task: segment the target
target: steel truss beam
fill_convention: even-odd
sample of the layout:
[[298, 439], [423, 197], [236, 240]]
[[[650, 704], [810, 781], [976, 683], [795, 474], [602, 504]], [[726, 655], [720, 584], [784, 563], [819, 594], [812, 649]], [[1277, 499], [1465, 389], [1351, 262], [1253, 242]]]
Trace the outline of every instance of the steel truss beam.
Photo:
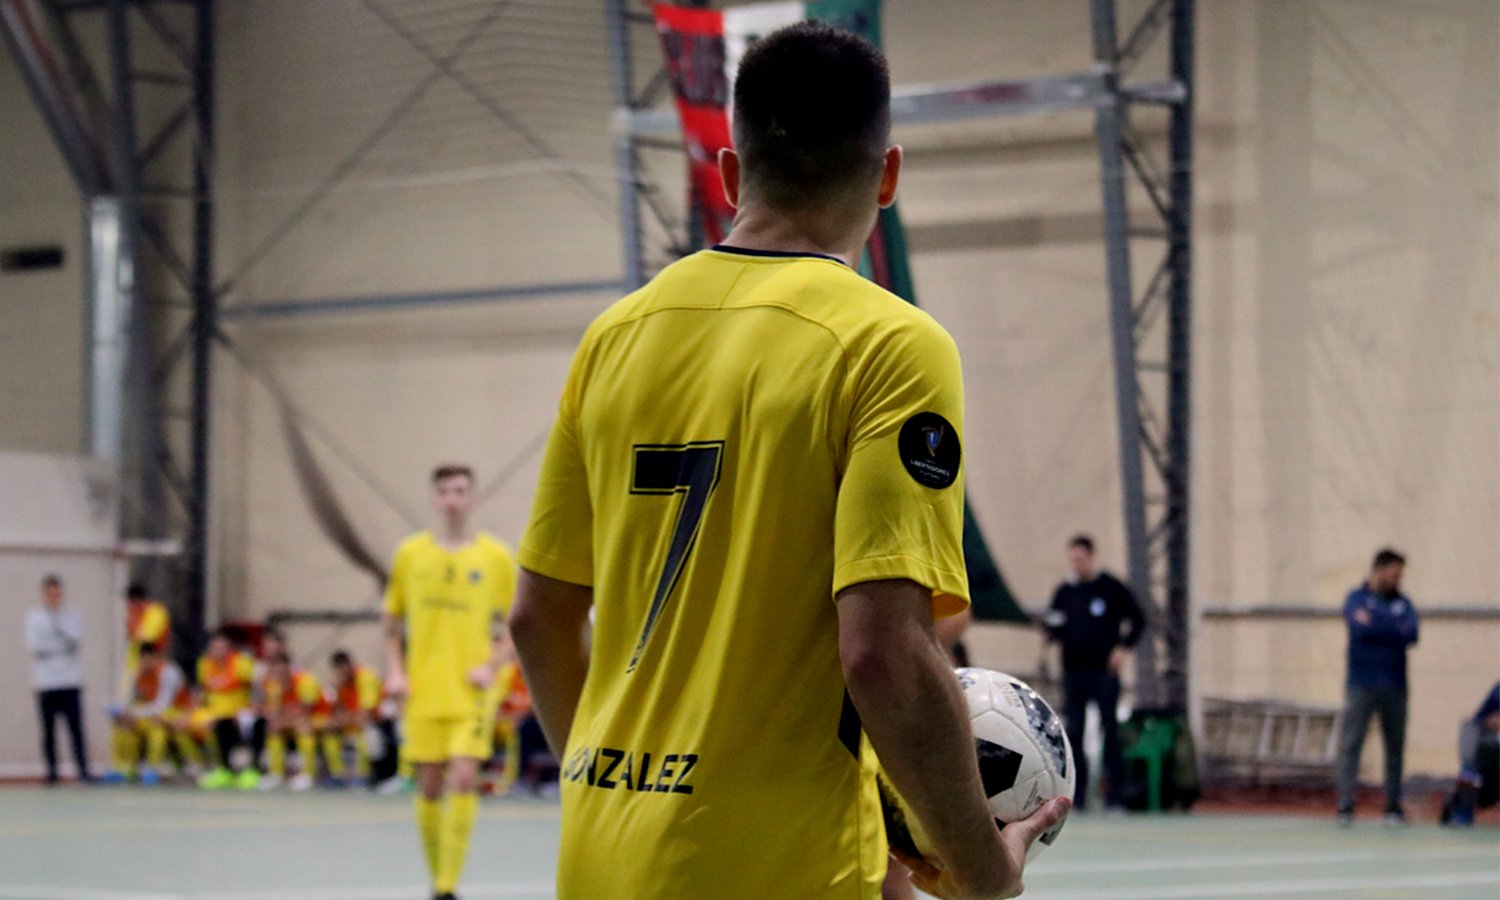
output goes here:
[[[72, 119], [86, 124], [53, 129], [71, 164], [90, 146], [108, 147], [106, 172], [76, 178], [90, 209], [106, 212], [118, 234], [119, 308], [127, 313], [129, 424], [126, 428], [124, 539], [158, 540], [179, 532], [183, 537], [182, 572], [167, 572], [167, 557], [153, 557], [138, 574], [167, 596], [180, 596], [181, 652], [192, 652], [204, 625], [208, 591], [209, 396], [217, 302], [212, 283], [214, 0], [42, 0], [71, 85], [61, 77], [38, 97], [38, 104], [73, 95], [87, 107]], [[136, 97], [139, 88], [178, 95], [179, 101], [161, 121], [142, 123]], [[85, 20], [106, 36], [104, 65], [96, 71], [76, 38]], [[171, 203], [189, 203], [189, 228], [174, 227]], [[155, 44], [150, 66], [139, 66], [138, 35]], [[108, 426], [121, 410], [95, 410], [96, 425]], [[190, 188], [160, 188], [161, 184], [191, 184]], [[179, 322], [184, 308], [192, 312], [186, 324]], [[173, 421], [185, 422], [186, 428], [169, 428]]]
[[[892, 119], [897, 127], [1073, 109], [1094, 111], [1100, 161], [1122, 495], [1129, 582], [1151, 612], [1153, 638], [1142, 642], [1137, 654], [1138, 704], [1185, 708], [1188, 701], [1190, 373], [1191, 293], [1190, 289], [1193, 44], [1194, 0], [1156, 0], [1120, 41], [1114, 0], [1090, 0], [1095, 65], [1087, 72], [1017, 81], [992, 81], [899, 87], [892, 92]], [[681, 136], [675, 111], [653, 108], [655, 91], [635, 93], [630, 66], [630, 25], [652, 27], [653, 19], [630, 12], [625, 0], [607, 0], [605, 16], [617, 99], [613, 116], [625, 269], [632, 284], [647, 278], [638, 204], [653, 188], [642, 181], [636, 146], [659, 147]], [[1130, 125], [1132, 109], [1165, 108], [1169, 119], [1167, 165], [1159, 165]], [[1163, 32], [1169, 36], [1169, 70], [1166, 79], [1127, 83], [1126, 78]], [[1130, 270], [1135, 241], [1158, 241], [1163, 255], [1139, 295]], [[1128, 196], [1131, 183], [1147, 198], [1154, 222], [1134, 223]], [[1165, 327], [1165, 359], [1149, 359], [1145, 347]], [[1165, 394], [1165, 415], [1158, 414], [1152, 394]], [[1162, 390], [1143, 389], [1143, 384], [1165, 381]], [[679, 243], [694, 246], [691, 234]]]
[[[1130, 584], [1151, 610], [1154, 627], [1137, 652], [1138, 704], [1186, 709], [1188, 702], [1190, 611], [1189, 529], [1192, 112], [1194, 0], [1156, 0], [1121, 44], [1118, 37], [1114, 0], [1092, 0], [1092, 26], [1097, 70], [1104, 74], [1112, 99], [1096, 108], [1096, 121], [1105, 229], [1122, 503]], [[1131, 108], [1147, 100], [1120, 87], [1119, 81], [1163, 31], [1168, 32], [1170, 80], [1183, 92], [1168, 108], [1167, 165], [1159, 166], [1130, 124]], [[1162, 255], [1139, 295], [1132, 275], [1132, 253], [1143, 239], [1157, 243]], [[1152, 222], [1144, 227], [1133, 220], [1129, 198], [1132, 186], [1148, 200]], [[1165, 360], [1150, 358], [1149, 344], [1165, 328]]]

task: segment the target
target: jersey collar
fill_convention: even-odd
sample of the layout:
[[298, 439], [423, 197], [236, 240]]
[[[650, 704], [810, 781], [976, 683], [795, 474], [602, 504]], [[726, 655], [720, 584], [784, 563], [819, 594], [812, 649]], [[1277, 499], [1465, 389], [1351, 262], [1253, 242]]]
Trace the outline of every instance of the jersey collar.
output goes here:
[[798, 252], [775, 250], [743, 248], [725, 244], [717, 244], [710, 248], [718, 252], [756, 257], [793, 259], [798, 258], [811, 258], [828, 260], [847, 267], [844, 261], [831, 255], [812, 252]]

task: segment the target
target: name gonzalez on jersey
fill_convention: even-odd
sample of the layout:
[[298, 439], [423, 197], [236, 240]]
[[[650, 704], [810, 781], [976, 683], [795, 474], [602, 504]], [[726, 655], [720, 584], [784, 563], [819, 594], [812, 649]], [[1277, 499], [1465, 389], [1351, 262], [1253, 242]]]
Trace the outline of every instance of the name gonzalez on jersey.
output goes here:
[[618, 789], [646, 792], [692, 794], [694, 789], [688, 778], [700, 756], [694, 753], [657, 754], [655, 759], [659, 761], [653, 778], [653, 754], [603, 747], [579, 747], [570, 757], [562, 772], [562, 779], [571, 782], [582, 782], [590, 787], [609, 790]]

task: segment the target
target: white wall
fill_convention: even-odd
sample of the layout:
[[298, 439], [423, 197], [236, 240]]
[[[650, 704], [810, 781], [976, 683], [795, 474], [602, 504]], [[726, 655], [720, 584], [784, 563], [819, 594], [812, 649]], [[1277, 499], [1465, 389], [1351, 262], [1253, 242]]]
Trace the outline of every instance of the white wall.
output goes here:
[[64, 267], [31, 273], [0, 273], [0, 450], [70, 453], [79, 451], [82, 442], [83, 282], [83, 212], [76, 188], [8, 52], [0, 52], [0, 183], [0, 248], [59, 244], [64, 250]]

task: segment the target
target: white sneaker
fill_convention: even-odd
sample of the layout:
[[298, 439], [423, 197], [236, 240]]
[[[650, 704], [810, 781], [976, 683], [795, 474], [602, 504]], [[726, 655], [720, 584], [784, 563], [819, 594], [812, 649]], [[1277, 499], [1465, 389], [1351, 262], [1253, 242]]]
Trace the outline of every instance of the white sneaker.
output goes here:
[[267, 774], [258, 781], [257, 789], [261, 791], [268, 791], [275, 790], [281, 787], [283, 783], [282, 777]]
[[293, 791], [300, 792], [310, 790], [314, 785], [313, 779], [308, 774], [299, 774], [290, 779], [288, 783], [289, 788]]
[[407, 789], [408, 785], [408, 780], [398, 775], [387, 779], [377, 784], [375, 789], [378, 795], [388, 796], [401, 793]]

